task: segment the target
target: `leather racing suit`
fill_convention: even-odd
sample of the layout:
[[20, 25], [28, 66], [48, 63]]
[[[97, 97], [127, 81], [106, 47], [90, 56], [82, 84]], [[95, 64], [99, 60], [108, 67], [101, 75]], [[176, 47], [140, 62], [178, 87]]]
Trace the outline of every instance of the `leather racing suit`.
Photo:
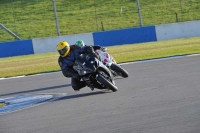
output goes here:
[[85, 81], [80, 81], [80, 78], [77, 72], [73, 69], [73, 64], [74, 66], [75, 61], [79, 56], [81, 54], [86, 53], [91, 54], [96, 57], [99, 58], [98, 55], [96, 55], [92, 46], [78, 47], [80, 46], [75, 45], [71, 45], [70, 47], [70, 51], [68, 56], [64, 57], [61, 57], [61, 55], [58, 59], [58, 63], [64, 76], [67, 77], [71, 77], [71, 82], [72, 88], [76, 91], [77, 91], [86, 86], [86, 85]]

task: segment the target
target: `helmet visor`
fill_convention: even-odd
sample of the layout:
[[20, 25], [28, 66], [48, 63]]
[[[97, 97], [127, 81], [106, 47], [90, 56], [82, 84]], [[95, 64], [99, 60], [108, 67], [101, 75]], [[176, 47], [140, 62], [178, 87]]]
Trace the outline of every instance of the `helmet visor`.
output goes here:
[[59, 50], [58, 51], [61, 56], [62, 56], [67, 52], [68, 48], [69, 47], [64, 47], [63, 49]]

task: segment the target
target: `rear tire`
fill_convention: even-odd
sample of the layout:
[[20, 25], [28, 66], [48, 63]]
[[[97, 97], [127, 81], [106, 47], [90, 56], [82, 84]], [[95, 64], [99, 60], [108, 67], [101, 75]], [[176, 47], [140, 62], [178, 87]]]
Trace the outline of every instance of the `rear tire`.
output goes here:
[[119, 89], [109, 81], [102, 76], [100, 75], [98, 75], [97, 80], [98, 81], [107, 87], [114, 92], [115, 92]]
[[129, 73], [120, 66], [116, 64], [112, 64], [111, 67], [111, 69], [118, 73], [120, 73], [123, 78], [127, 78], [129, 74], [127, 74]]

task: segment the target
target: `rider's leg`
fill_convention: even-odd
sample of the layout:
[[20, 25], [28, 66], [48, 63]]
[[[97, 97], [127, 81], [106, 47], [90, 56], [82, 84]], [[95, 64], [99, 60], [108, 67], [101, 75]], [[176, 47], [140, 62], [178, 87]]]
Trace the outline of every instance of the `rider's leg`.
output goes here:
[[75, 78], [71, 78], [71, 82], [72, 88], [76, 91], [78, 91], [82, 88], [86, 86], [86, 85], [85, 81], [81, 81]]

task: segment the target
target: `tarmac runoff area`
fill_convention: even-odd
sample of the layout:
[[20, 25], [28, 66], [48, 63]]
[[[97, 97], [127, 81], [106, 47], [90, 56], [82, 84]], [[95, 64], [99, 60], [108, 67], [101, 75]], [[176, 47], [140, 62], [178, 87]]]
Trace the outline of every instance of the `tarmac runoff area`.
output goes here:
[[9, 113], [20, 110], [31, 107], [42, 104], [46, 102], [48, 102], [56, 100], [62, 97], [66, 96], [66, 93], [61, 93], [57, 94], [29, 94], [13, 97], [9, 97], [2, 99], [0, 99], [0, 115], [1, 115]]

